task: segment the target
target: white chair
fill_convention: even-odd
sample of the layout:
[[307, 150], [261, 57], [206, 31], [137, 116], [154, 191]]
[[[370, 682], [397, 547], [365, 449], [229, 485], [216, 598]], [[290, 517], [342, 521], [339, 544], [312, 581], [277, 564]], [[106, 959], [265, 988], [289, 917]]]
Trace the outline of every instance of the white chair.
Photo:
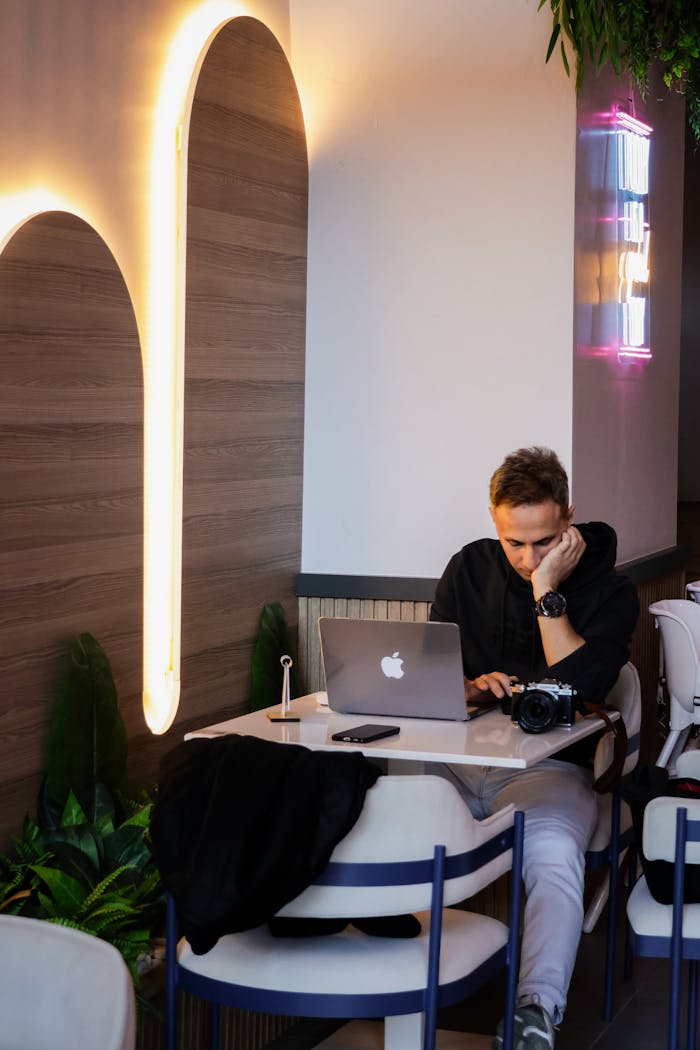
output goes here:
[[665, 599], [649, 605], [649, 610], [655, 618], [661, 633], [663, 672], [670, 700], [669, 723], [669, 733], [657, 762], [661, 767], [671, 763], [674, 757], [682, 748], [691, 726], [700, 723], [700, 605], [688, 599]]
[[[168, 903], [167, 1004], [168, 1050], [176, 1049], [176, 992], [178, 987], [213, 1003], [212, 1048], [218, 1039], [218, 1005], [226, 1005], [299, 1017], [385, 1018], [385, 1050], [430, 1050], [434, 1045], [437, 1008], [464, 999], [504, 966], [508, 970], [505, 1045], [510, 1047], [518, 964], [523, 816], [508, 806], [481, 823], [473, 819], [455, 787], [444, 778], [426, 775], [386, 775], [369, 790], [357, 824], [335, 849], [329, 864], [318, 880], [279, 912], [280, 916], [300, 918], [367, 917], [419, 912], [422, 934], [412, 939], [369, 937], [351, 926], [336, 934], [303, 938], [272, 937], [266, 926], [221, 937], [208, 954], [194, 955], [186, 939], [177, 941], [175, 908], [171, 898]], [[442, 906], [466, 900], [512, 867], [510, 926], [494, 918]]]
[[[631, 812], [627, 803], [621, 802], [618, 792], [597, 795], [598, 815], [596, 827], [590, 840], [586, 856], [586, 866], [592, 869], [608, 868], [608, 877], [602, 881], [591, 902], [584, 918], [583, 930], [588, 933], [592, 932], [606, 902], [609, 901], [604, 988], [604, 1020], [612, 1019], [617, 907], [617, 871], [631, 842], [633, 833]], [[639, 757], [641, 718], [641, 688], [638, 674], [633, 664], [629, 662], [622, 667], [615, 685], [606, 698], [606, 702], [617, 708], [625, 725], [627, 736], [627, 754], [622, 771], [622, 776], [634, 771]], [[598, 745], [594, 760], [594, 777], [599, 776], [612, 760], [612, 734], [605, 734]]]
[[687, 583], [685, 589], [689, 599], [690, 600], [700, 603], [700, 580], [696, 580]]
[[677, 759], [675, 769], [675, 775], [678, 777], [685, 777], [700, 780], [700, 749], [693, 748], [682, 753]]
[[17, 916], [0, 916], [0, 1016], [0, 1050], [110, 1050], [132, 1050], [135, 1046], [135, 1012], [133, 982], [121, 955], [112, 945], [86, 933], [45, 921]]
[[689, 960], [688, 1026], [687, 1047], [696, 1047], [698, 960], [700, 956], [700, 904], [683, 904], [683, 879], [685, 862], [700, 864], [700, 801], [665, 797], [649, 801], [644, 812], [643, 845], [645, 856], [650, 860], [664, 860], [674, 863], [674, 889], [673, 904], [661, 904], [652, 897], [644, 875], [639, 879], [628, 900], [627, 913], [633, 950], [640, 956], [670, 958], [670, 995], [668, 1037], [668, 1050], [678, 1050], [680, 1019], [680, 984], [682, 959]]

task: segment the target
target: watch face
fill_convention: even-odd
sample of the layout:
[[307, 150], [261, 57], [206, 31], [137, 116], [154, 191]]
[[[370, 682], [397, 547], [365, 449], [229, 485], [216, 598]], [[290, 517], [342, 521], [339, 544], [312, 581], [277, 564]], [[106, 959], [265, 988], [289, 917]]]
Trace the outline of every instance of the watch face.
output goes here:
[[562, 616], [566, 610], [566, 601], [562, 595], [556, 592], [547, 592], [540, 600], [538, 604], [543, 616], [555, 618]]

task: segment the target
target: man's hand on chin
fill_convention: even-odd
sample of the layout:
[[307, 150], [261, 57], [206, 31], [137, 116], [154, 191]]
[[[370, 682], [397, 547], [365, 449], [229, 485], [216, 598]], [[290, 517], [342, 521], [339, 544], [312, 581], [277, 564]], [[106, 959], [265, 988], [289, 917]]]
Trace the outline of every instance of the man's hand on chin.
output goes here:
[[531, 580], [535, 600], [539, 600], [547, 592], [557, 590], [562, 581], [568, 578], [580, 560], [586, 548], [586, 543], [578, 529], [574, 526], [570, 526], [563, 532], [560, 542], [548, 552], [537, 567], [532, 573]]

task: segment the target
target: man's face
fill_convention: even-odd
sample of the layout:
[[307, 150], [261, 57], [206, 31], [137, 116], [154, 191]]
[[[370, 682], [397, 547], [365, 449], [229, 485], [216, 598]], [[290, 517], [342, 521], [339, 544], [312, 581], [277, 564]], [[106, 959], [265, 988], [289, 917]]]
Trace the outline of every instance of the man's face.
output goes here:
[[504, 504], [489, 508], [497, 534], [509, 564], [521, 578], [529, 582], [532, 574], [548, 552], [560, 542], [563, 533], [572, 521], [573, 505], [565, 513], [560, 506], [550, 499], [541, 503], [515, 506]]

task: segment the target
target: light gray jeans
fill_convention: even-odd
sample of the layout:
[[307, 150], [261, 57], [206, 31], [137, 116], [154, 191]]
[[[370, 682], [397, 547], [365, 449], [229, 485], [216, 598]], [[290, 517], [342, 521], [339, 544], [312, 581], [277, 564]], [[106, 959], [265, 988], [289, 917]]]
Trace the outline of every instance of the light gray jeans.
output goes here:
[[475, 818], [483, 819], [510, 802], [525, 813], [523, 876], [526, 893], [517, 1004], [536, 1003], [545, 1008], [556, 1024], [562, 1019], [582, 928], [585, 852], [597, 821], [597, 806], [591, 774], [583, 768], [549, 758], [529, 770], [517, 770], [492, 767], [434, 765], [429, 771], [445, 776], [455, 784]]

